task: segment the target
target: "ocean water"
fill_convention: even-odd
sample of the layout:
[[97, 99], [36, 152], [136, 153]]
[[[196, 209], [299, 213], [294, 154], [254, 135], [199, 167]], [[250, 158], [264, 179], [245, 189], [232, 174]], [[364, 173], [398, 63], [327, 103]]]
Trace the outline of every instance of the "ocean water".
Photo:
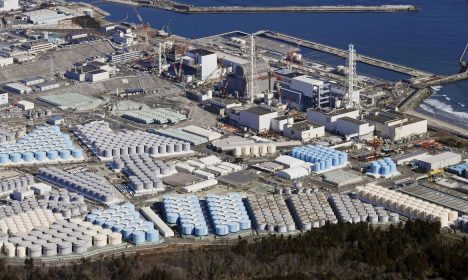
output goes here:
[[[463, 50], [468, 41], [468, 0], [412, 0], [408, 1], [398, 0], [383, 1], [379, 0], [252, 0], [184, 0], [183, 2], [198, 5], [324, 5], [339, 4], [343, 5], [360, 4], [370, 5], [391, 4], [411, 4], [422, 8], [417, 12], [389, 13], [295, 13], [263, 14], [217, 14], [187, 15], [147, 8], [137, 8], [144, 21], [157, 28], [169, 23], [172, 32], [189, 38], [196, 38], [236, 30], [250, 32], [266, 29], [285, 33], [341, 48], [347, 48], [348, 43], [353, 43], [358, 53], [376, 57], [439, 74], [452, 74], [461, 70], [458, 61]], [[423, 110], [434, 116], [468, 128], [468, 81], [462, 81], [445, 86], [419, 107]], [[119, 4], [95, 2], [96, 5], [111, 13], [110, 20], [121, 20], [128, 15], [129, 21], [138, 22], [134, 8]], [[391, 80], [406, 78], [404, 75], [365, 65], [358, 64], [357, 69], [359, 73]], [[303, 52], [304, 57], [334, 65], [344, 64], [344, 60], [333, 56], [311, 51]], [[468, 60], [468, 53], [464, 59]]]

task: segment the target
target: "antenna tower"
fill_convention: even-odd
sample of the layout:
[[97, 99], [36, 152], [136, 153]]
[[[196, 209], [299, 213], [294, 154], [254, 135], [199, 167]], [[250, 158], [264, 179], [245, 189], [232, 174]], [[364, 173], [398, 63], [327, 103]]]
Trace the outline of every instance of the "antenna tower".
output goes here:
[[347, 72], [348, 77], [347, 94], [347, 104], [346, 104], [348, 108], [358, 108], [360, 105], [360, 101], [359, 92], [355, 90], [356, 78], [356, 51], [353, 44], [349, 44], [349, 49], [347, 62], [348, 74]]

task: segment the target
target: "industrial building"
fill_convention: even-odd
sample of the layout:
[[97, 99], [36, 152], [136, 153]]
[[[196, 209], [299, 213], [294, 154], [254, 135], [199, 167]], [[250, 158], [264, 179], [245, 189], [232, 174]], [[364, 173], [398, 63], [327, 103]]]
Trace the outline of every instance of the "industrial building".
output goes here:
[[416, 160], [416, 165], [421, 169], [427, 171], [442, 169], [448, 167], [448, 166], [458, 164], [462, 159], [460, 154], [452, 153], [454, 152], [448, 152], [448, 151], [436, 155], [432, 155], [421, 159]]
[[14, 58], [12, 57], [0, 57], [0, 67], [2, 67], [13, 64], [14, 62]]
[[185, 66], [194, 68], [196, 72], [196, 77], [201, 80], [205, 80], [211, 78], [216, 78], [220, 75], [215, 74], [218, 68], [217, 55], [216, 53], [208, 50], [202, 49], [196, 48], [198, 49], [193, 49], [186, 52], [184, 57], [181, 58], [181, 63]]
[[292, 116], [285, 115], [277, 117], [271, 120], [271, 129], [274, 131], [279, 133], [283, 131], [286, 125], [290, 125], [294, 124], [294, 119]]
[[289, 87], [281, 87], [279, 95], [283, 104], [288, 104], [292, 108], [302, 111], [312, 108], [328, 108], [331, 104], [331, 98], [330, 85], [325, 81], [306, 75], [300, 75], [290, 79]]
[[35, 10], [21, 13], [23, 14], [20, 15], [27, 20], [29, 22], [35, 25], [49, 25], [58, 24], [60, 21], [73, 18], [73, 16], [68, 16], [65, 14], [54, 10], [48, 9], [38, 9], [40, 10]]
[[278, 112], [274, 109], [269, 107], [263, 106], [256, 106], [243, 110], [238, 110], [240, 111], [235, 110], [229, 114], [231, 120], [234, 121], [240, 125], [248, 128], [258, 132], [264, 132], [270, 130], [271, 128], [272, 119], [278, 117]]
[[327, 111], [316, 109], [307, 109], [307, 119], [311, 122], [317, 123], [325, 126], [326, 130], [334, 133], [338, 132], [337, 120], [341, 118], [348, 117], [354, 119], [359, 119], [359, 110], [355, 109], [345, 109], [327, 110]]
[[344, 136], [347, 140], [355, 137], [360, 138], [372, 138], [374, 134], [374, 129], [375, 129], [374, 125], [370, 125], [368, 122], [358, 119], [352, 118], [347, 116], [337, 119], [336, 124], [336, 130], [337, 134]]
[[45, 79], [43, 77], [39, 76], [34, 76], [32, 77], [26, 78], [21, 80], [21, 82], [25, 84], [27, 86], [35, 85], [37, 84], [44, 83], [45, 81]]
[[9, 83], [4, 86], [4, 89], [8, 90], [14, 93], [23, 94], [28, 94], [32, 92], [32, 88], [29, 87], [21, 83]]
[[95, 70], [91, 71], [85, 73], [85, 80], [89, 82], [95, 82], [109, 79], [110, 78], [110, 74], [108, 71], [97, 69], [99, 70]]
[[118, 64], [137, 60], [140, 58], [141, 52], [136, 50], [130, 50], [126, 51], [121, 51], [111, 54], [106, 55], [108, 59], [109, 63], [116, 64]]
[[0, 92], [0, 106], [5, 105], [9, 103], [8, 98], [8, 93], [2, 92]]
[[18, 107], [24, 111], [31, 110], [35, 108], [34, 103], [33, 103], [29, 101], [23, 100], [21, 100], [17, 102], [16, 105]]
[[423, 134], [427, 132], [427, 120], [414, 116], [407, 114], [394, 111], [375, 111], [368, 115], [364, 116], [365, 120], [375, 127], [375, 132], [379, 135], [384, 138], [389, 138], [393, 140], [398, 140], [409, 137], [414, 135], [418, 135]]
[[250, 61], [246, 59], [234, 56], [229, 54], [218, 52], [218, 56], [224, 68], [230, 70], [221, 85], [221, 91], [232, 96], [239, 97], [247, 97], [247, 90], [254, 87], [255, 97], [262, 96], [264, 92], [272, 92], [274, 83], [274, 75], [271, 74], [269, 64], [261, 60], [255, 62], [253, 72], [254, 70], [254, 83], [252, 86], [250, 79], [252, 70], [251, 69]]
[[189, 133], [199, 136], [204, 137], [208, 139], [208, 141], [211, 141], [219, 139], [223, 136], [219, 133], [212, 130], [206, 129], [198, 126], [192, 125], [189, 126], [183, 127], [182, 130]]
[[60, 82], [54, 81], [47, 81], [49, 82], [45, 82], [38, 84], [35, 86], [37, 90], [41, 91], [45, 91], [58, 88], [61, 86]]
[[296, 123], [285, 125], [283, 131], [283, 135], [289, 138], [302, 141], [307, 142], [315, 138], [322, 137], [325, 135], [325, 127], [322, 125], [312, 123], [308, 121], [304, 121]]
[[46, 52], [55, 48], [55, 45], [52, 43], [48, 41], [44, 40], [40, 40], [36, 41], [32, 41], [25, 43], [22, 44], [22, 48], [23, 48], [30, 54], [36, 54]]

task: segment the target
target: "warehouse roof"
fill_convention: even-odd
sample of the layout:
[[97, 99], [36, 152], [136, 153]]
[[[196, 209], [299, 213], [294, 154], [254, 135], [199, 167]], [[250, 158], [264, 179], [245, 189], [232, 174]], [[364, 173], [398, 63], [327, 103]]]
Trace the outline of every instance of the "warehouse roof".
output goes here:
[[460, 155], [452, 152], [447, 151], [436, 155], [435, 155], [427, 157], [424, 158], [419, 160], [420, 162], [431, 163], [435, 163], [446, 160], [456, 157], [461, 157]]
[[291, 168], [285, 169], [278, 172], [277, 175], [284, 178], [290, 179], [294, 179], [303, 177], [308, 175], [309, 174], [309, 170], [307, 168], [301, 167], [293, 167]]
[[256, 106], [245, 110], [243, 111], [254, 114], [259, 116], [269, 114], [275, 112], [275, 110], [262, 106]]
[[189, 53], [196, 54], [203, 56], [214, 54], [215, 53], [209, 50], [198, 48], [197, 49], [193, 49], [188, 51]]
[[26, 83], [39, 80], [44, 80], [44, 78], [40, 76], [32, 76], [34, 77], [30, 77], [22, 79], [21, 82]]

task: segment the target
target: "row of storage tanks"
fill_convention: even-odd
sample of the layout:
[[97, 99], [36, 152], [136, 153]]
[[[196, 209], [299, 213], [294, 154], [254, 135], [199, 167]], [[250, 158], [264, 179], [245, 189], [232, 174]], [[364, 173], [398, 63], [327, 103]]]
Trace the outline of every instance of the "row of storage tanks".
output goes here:
[[461, 231], [465, 233], [468, 233], [468, 215], [464, 215], [462, 216], [457, 218], [456, 223], [457, 228]]
[[399, 213], [405, 216], [416, 219], [426, 220], [434, 222], [440, 222], [442, 227], [448, 226], [448, 225], [453, 223], [458, 217], [458, 212], [420, 199], [392, 190], [371, 183], [364, 186], [359, 186], [356, 188], [357, 196], [360, 199], [367, 202], [384, 207], [393, 212]]
[[26, 176], [22, 176], [14, 178], [3, 180], [0, 183], [0, 193], [10, 193], [16, 190], [23, 189], [21, 188], [26, 188], [34, 184], [34, 177], [31, 175], [24, 175]]
[[134, 131], [124, 131], [116, 133], [111, 130], [107, 122], [100, 121], [89, 123], [78, 127], [75, 133], [81, 140], [99, 156], [106, 158], [117, 157], [128, 155], [146, 153], [155, 156], [168, 153], [180, 153], [190, 151], [190, 143], [173, 139], [166, 137], [138, 130]]
[[44, 256], [49, 257], [60, 255], [81, 254], [86, 253], [90, 248], [97, 247], [104, 247], [108, 245], [116, 246], [122, 243], [122, 236], [121, 234], [85, 221], [79, 218], [71, 219], [68, 221], [62, 218], [57, 220], [49, 226], [40, 226], [28, 233], [13, 233], [6, 241], [4, 236], [2, 241], [5, 254], [9, 257], [26, 257], [35, 258]]
[[255, 156], [262, 155], [275, 154], [277, 150], [277, 148], [275, 144], [251, 144], [253, 145], [241, 146], [235, 147], [233, 151], [233, 155], [237, 157], [242, 156], [252, 155]]
[[163, 201], [167, 224], [179, 224], [183, 235], [187, 235], [204, 236], [208, 235], [208, 225], [206, 222], [203, 210], [202, 210], [199, 198], [195, 195], [165, 195]]
[[3, 124], [0, 124], [0, 144], [2, 144], [12, 142], [26, 134], [26, 126], [24, 125], [13, 125], [5, 123], [1, 123]]
[[114, 199], [114, 195], [113, 186], [104, 178], [96, 174], [88, 172], [72, 174], [66, 171], [53, 167], [48, 168], [40, 168], [39, 171], [38, 176], [47, 181], [53, 184], [67, 189], [71, 191], [76, 192], [92, 200], [105, 203], [111, 203]]
[[372, 224], [383, 223], [399, 223], [399, 213], [390, 213], [386, 211], [383, 207], [376, 207], [371, 204], [363, 202], [358, 199], [351, 199], [348, 195], [344, 194], [332, 194], [329, 199], [330, 203], [332, 206], [339, 220], [344, 223], [349, 222], [349, 223], [368, 222]]
[[8, 205], [6, 205], [2, 207], [0, 207], [0, 219], [6, 218], [15, 215], [19, 214], [36, 209], [37, 208], [47, 209], [47, 207], [40, 207], [37, 201], [35, 200], [29, 200], [21, 201], [11, 200]]
[[10, 233], [10, 234], [19, 232], [22, 233], [28, 233], [36, 227], [43, 226], [48, 226], [56, 220], [56, 216], [48, 209], [35, 208], [18, 214], [14, 214], [0, 219], [0, 232], [5, 233]]
[[398, 171], [395, 163], [392, 159], [388, 158], [383, 158], [385, 159], [380, 159], [376, 161], [372, 161], [369, 166], [369, 173], [376, 175], [388, 176], [393, 174]]
[[268, 194], [266, 195], [249, 195], [247, 198], [247, 205], [250, 212], [253, 216], [255, 228], [259, 231], [277, 232], [282, 233], [292, 232], [296, 230], [295, 223], [286, 203], [283, 196]]
[[64, 218], [71, 218], [84, 216], [88, 211], [87, 205], [84, 201], [84, 197], [76, 193], [70, 192], [65, 189], [61, 189], [58, 191], [54, 191], [41, 195], [41, 199], [38, 200], [37, 203], [41, 208], [47, 208], [51, 210], [55, 213], [61, 213]]
[[8, 144], [0, 145], [0, 164], [15, 163], [27, 163], [54, 160], [64, 160], [79, 159], [83, 158], [83, 150], [79, 148], [74, 147], [69, 135], [60, 132], [60, 128], [56, 126], [44, 126], [34, 129], [34, 130], [18, 140], [15, 144]]
[[318, 193], [301, 193], [291, 196], [288, 201], [289, 201], [293, 214], [297, 219], [300, 224], [301, 229], [306, 231], [312, 228], [318, 228], [325, 225], [327, 223], [337, 223], [338, 221], [333, 211], [328, 202], [325, 194], [316, 192]]
[[215, 234], [223, 236], [231, 233], [235, 233], [244, 230], [251, 229], [251, 222], [240, 193], [229, 193], [224, 195], [207, 194], [206, 201], [212, 222], [215, 230]]
[[176, 169], [174, 165], [167, 165], [161, 161], [154, 161], [151, 157], [146, 154], [135, 154], [128, 156], [114, 159], [113, 164], [113, 168], [124, 172], [129, 176], [129, 185], [135, 192], [148, 191], [161, 191], [165, 190], [165, 187], [161, 178], [161, 177], [176, 173]]
[[136, 244], [141, 244], [147, 242], [158, 243], [160, 242], [159, 231], [154, 227], [154, 223], [144, 219], [131, 203], [125, 203], [121, 205], [112, 205], [106, 209], [95, 209], [91, 211], [91, 213], [86, 216], [86, 221], [122, 235], [123, 239]]
[[305, 146], [297, 147], [292, 150], [291, 155], [292, 157], [308, 162], [313, 163], [312, 171], [319, 172], [327, 170], [336, 167], [343, 166], [348, 162], [347, 153], [335, 150], [335, 149], [327, 147], [320, 145], [307, 145]]

